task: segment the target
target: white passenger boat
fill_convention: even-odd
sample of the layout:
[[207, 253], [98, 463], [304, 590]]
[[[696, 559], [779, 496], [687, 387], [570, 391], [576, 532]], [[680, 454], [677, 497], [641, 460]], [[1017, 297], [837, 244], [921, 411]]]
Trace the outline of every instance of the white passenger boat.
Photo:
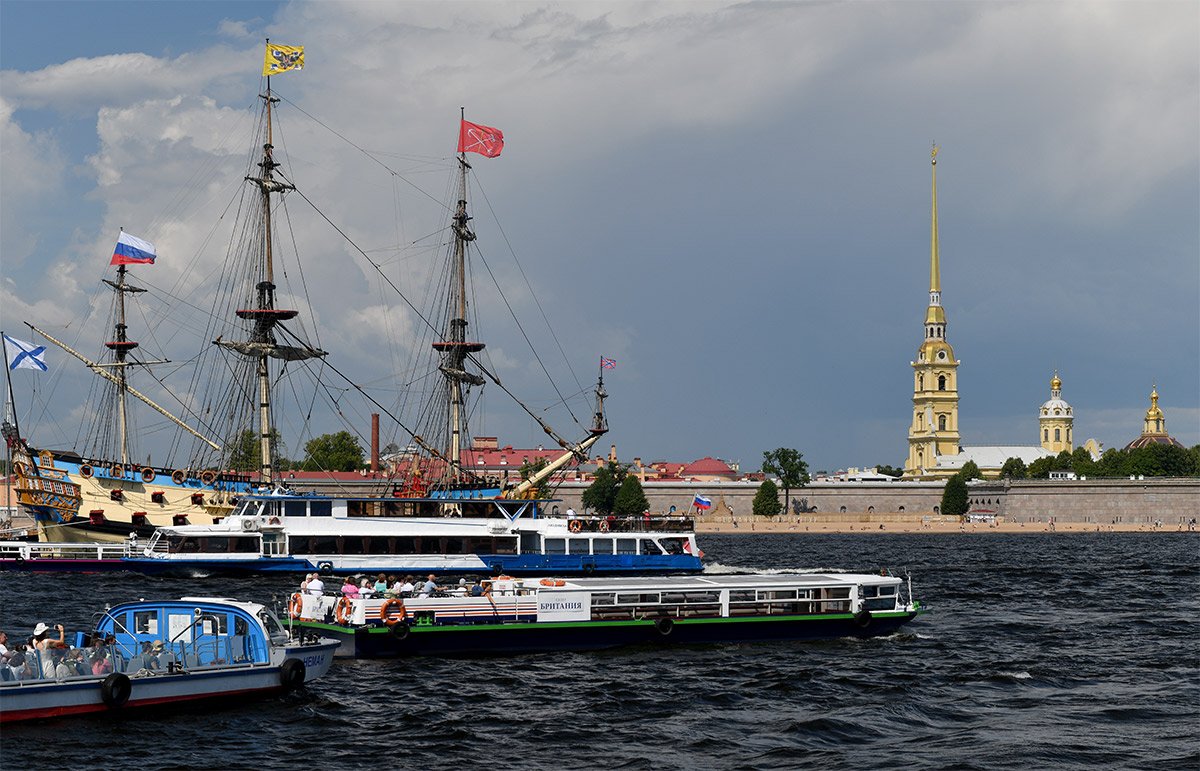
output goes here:
[[481, 582], [475, 594], [465, 588], [407, 597], [387, 596], [365, 599], [325, 594], [319, 598], [297, 592], [290, 600], [288, 612], [294, 625], [341, 641], [340, 656], [370, 657], [489, 654], [537, 651], [601, 649], [636, 644], [681, 644], [866, 637], [891, 634], [923, 611], [912, 595], [911, 581], [893, 575], [829, 574], [765, 574], [522, 580], [506, 576]]
[[125, 603], [101, 612], [90, 634], [77, 633], [74, 647], [52, 649], [46, 657], [31, 651], [20, 654], [20, 666], [0, 666], [0, 723], [175, 704], [269, 695], [286, 692], [326, 675], [339, 642], [311, 637], [292, 636], [270, 609], [258, 604], [223, 598], [186, 597], [175, 601], [142, 601]]

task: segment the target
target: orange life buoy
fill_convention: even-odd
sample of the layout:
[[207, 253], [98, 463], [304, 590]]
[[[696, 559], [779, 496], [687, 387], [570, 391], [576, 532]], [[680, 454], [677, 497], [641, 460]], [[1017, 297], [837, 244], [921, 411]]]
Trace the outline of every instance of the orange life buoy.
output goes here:
[[581, 520], [571, 520], [568, 525], [568, 530], [573, 533], [581, 533], [583, 524]]
[[186, 473], [182, 470], [175, 470], [171, 475], [172, 481], [177, 485], [182, 485], [187, 477]]
[[212, 485], [216, 479], [216, 472], [211, 470], [206, 470], [200, 474], [200, 478], [201, 482], [206, 485]]
[[[82, 477], [89, 479], [93, 477], [94, 473], [93, 467], [89, 464], [84, 464], [80, 465], [79, 472]], [[19, 474], [22, 472], [19, 468], [15, 470]]]
[[303, 598], [301, 593], [297, 592], [291, 596], [288, 606], [288, 614], [291, 619], [300, 619], [303, 603]]
[[143, 468], [140, 475], [143, 482], [150, 483], [154, 481], [156, 477], [156, 473], [154, 469], [150, 468]]
[[12, 469], [15, 475], [20, 476], [25, 476], [27, 472], [26, 468], [25, 463], [18, 461], [12, 463]]
[[561, 579], [555, 579], [545, 578], [540, 581], [541, 585], [549, 587], [558, 587], [565, 586], [565, 581]]
[[606, 533], [610, 531], [610, 525], [608, 520], [601, 520], [599, 523], [599, 532]]
[[[402, 600], [397, 598], [389, 598], [381, 606], [379, 612], [380, 618], [386, 626], [391, 627], [407, 618], [407, 612], [404, 604]], [[392, 609], [398, 607], [398, 613], [392, 614]]]
[[338, 624], [345, 626], [349, 625], [354, 606], [350, 598], [346, 596], [342, 596], [338, 601], [335, 607], [335, 618]]
[[124, 477], [124, 471], [123, 467], [119, 464], [113, 464], [109, 470], [110, 476], [115, 477]]

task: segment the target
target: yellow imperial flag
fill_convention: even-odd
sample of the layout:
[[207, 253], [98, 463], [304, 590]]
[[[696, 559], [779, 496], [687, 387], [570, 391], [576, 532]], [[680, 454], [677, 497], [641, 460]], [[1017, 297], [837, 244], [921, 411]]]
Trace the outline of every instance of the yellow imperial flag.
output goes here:
[[303, 68], [304, 62], [304, 46], [286, 46], [267, 43], [263, 71], [263, 76], [269, 76]]

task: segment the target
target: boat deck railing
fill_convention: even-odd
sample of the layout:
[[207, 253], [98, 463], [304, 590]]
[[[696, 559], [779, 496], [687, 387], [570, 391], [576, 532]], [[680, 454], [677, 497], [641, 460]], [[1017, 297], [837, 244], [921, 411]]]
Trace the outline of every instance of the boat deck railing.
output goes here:
[[134, 552], [129, 543], [74, 543], [68, 542], [50, 543], [15, 541], [0, 542], [0, 560], [13, 560], [17, 561], [46, 559], [69, 560], [96, 560], [115, 559], [133, 556]]
[[692, 533], [695, 528], [695, 521], [692, 517], [669, 516], [629, 516], [625, 517], [577, 516], [569, 521], [578, 522], [582, 532], [648, 533]]

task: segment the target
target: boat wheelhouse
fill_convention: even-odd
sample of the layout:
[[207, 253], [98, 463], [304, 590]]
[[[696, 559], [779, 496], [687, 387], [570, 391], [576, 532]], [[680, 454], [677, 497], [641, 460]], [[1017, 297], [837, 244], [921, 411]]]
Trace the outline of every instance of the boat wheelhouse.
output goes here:
[[309, 636], [293, 637], [271, 610], [259, 604], [224, 598], [186, 597], [172, 601], [140, 601], [121, 604], [98, 613], [93, 632], [76, 634], [74, 647], [50, 649], [48, 658], [30, 653], [21, 668], [0, 665], [0, 723], [235, 697], [240, 699], [286, 692], [327, 674], [338, 643]]
[[911, 581], [890, 574], [764, 574], [521, 580], [507, 575], [481, 583], [481, 594], [462, 588], [425, 595], [358, 598], [294, 594], [288, 608], [293, 625], [342, 641], [338, 656], [374, 657], [506, 653], [559, 650], [591, 650], [639, 644], [682, 644], [873, 637], [892, 633], [922, 612], [912, 594]]
[[234, 513], [212, 525], [160, 527], [140, 556], [124, 560], [130, 569], [156, 573], [174, 569], [219, 572], [317, 572], [340, 574], [371, 572], [544, 575], [548, 573], [567, 575], [657, 574], [697, 572], [703, 569], [691, 519], [680, 517], [649, 517], [574, 519], [542, 516], [548, 501], [458, 496], [461, 516], [449, 517], [437, 513], [446, 501], [438, 498], [354, 499], [277, 493], [242, 497]]

